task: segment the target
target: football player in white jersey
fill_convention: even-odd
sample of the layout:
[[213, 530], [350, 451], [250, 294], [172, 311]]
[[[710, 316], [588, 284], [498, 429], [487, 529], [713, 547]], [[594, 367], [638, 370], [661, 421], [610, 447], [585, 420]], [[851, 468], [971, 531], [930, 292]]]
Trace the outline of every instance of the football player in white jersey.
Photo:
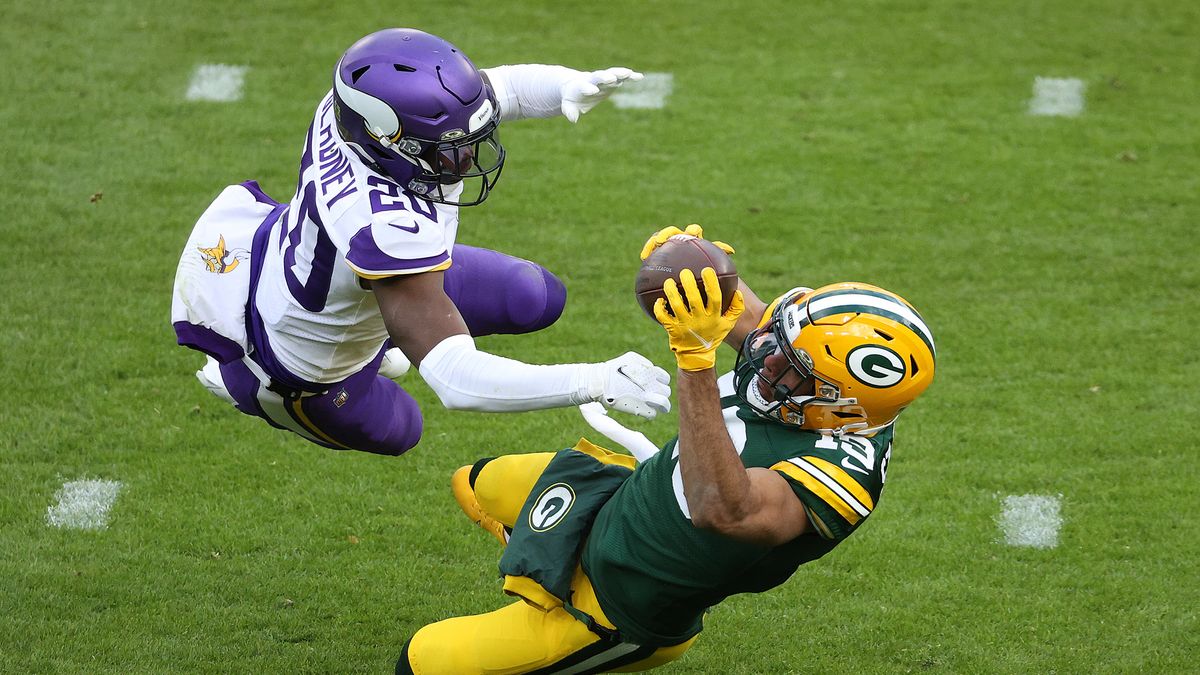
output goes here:
[[378, 369], [385, 356], [410, 360], [447, 408], [498, 412], [540, 409], [598, 401], [611, 408], [651, 418], [670, 409], [668, 374], [633, 352], [600, 363], [533, 365], [476, 350], [473, 336], [538, 331], [557, 320], [566, 301], [563, 283], [539, 265], [494, 251], [455, 243], [460, 207], [483, 203], [500, 176], [506, 153], [496, 134], [500, 121], [563, 115], [573, 122], [625, 82], [642, 76], [624, 67], [584, 73], [560, 66], [516, 65], [479, 70], [452, 44], [420, 30], [379, 30], [352, 45], [335, 67], [332, 89], [318, 105], [304, 145], [296, 192], [289, 204], [276, 204], [252, 182], [227, 188], [196, 225], [177, 272], [173, 320], [180, 344], [206, 352], [210, 361], [197, 375], [204, 385], [242, 411], [328, 447], [397, 455], [418, 444], [423, 420], [414, 399]]

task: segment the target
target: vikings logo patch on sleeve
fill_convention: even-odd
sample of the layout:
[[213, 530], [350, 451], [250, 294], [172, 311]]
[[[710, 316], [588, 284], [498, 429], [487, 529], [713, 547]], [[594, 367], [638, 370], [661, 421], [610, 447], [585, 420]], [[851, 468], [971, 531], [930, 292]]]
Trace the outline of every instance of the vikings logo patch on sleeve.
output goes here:
[[225, 274], [234, 271], [241, 261], [250, 259], [250, 251], [240, 248], [227, 250], [224, 236], [220, 235], [217, 244], [212, 247], [197, 247], [208, 272], [218, 274]]

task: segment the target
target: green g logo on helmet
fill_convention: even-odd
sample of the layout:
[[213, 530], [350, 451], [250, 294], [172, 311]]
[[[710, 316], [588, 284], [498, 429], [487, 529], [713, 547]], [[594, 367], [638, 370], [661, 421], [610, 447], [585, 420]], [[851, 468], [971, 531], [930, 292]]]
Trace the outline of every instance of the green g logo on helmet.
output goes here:
[[852, 376], [864, 385], [875, 388], [887, 388], [902, 382], [907, 371], [905, 362], [897, 353], [885, 347], [877, 345], [862, 345], [852, 350], [847, 354], [846, 363], [847, 369]]

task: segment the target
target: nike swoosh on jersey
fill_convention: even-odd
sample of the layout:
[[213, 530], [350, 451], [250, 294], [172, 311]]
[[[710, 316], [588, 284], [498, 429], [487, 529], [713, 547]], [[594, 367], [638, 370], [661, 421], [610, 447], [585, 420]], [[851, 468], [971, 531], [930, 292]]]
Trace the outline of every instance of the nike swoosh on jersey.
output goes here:
[[419, 224], [414, 224], [410, 226], [403, 225], [389, 222], [388, 225], [402, 230], [411, 233], [417, 233], [419, 230]]

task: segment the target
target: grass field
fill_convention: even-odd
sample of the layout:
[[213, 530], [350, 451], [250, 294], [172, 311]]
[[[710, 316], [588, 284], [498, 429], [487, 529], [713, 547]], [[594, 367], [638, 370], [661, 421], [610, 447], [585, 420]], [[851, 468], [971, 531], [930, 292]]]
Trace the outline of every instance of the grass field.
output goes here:
[[[534, 362], [599, 360], [633, 348], [671, 368], [663, 332], [639, 313], [630, 291], [641, 241], [659, 226], [702, 222], [710, 235], [735, 244], [741, 275], [763, 295], [841, 280], [864, 280], [901, 292], [921, 310], [939, 338], [938, 382], [901, 422], [886, 496], [871, 521], [846, 543], [768, 595], [737, 597], [713, 610], [699, 644], [665, 673], [1195, 672], [1200, 651], [1198, 540], [1200, 377], [1200, 5], [1163, 0], [1054, 2], [603, 2], [434, 3], [14, 2], [0, 31], [3, 147], [0, 288], [0, 672], [388, 672], [405, 638], [427, 621], [501, 606], [494, 543], [459, 514], [447, 487], [451, 470], [486, 454], [559, 449], [588, 430], [572, 409], [507, 416], [445, 411], [417, 376], [404, 383], [425, 409], [426, 438], [402, 459], [327, 452], [225, 407], [192, 378], [200, 356], [174, 346], [168, 311], [174, 266], [193, 221], [224, 185], [254, 177], [277, 199], [291, 195], [303, 134], [340, 53], [359, 36], [391, 24], [417, 26], [451, 39], [482, 66], [540, 61], [590, 69], [616, 64], [674, 76], [674, 90], [661, 111], [600, 106], [574, 127], [563, 120], [516, 122], [503, 133], [510, 163], [488, 204], [464, 212], [458, 240], [537, 260], [564, 278], [571, 297], [561, 321], [537, 335], [481, 339], [486, 350]], [[90, 478], [122, 483], [105, 530], [51, 528], [46, 516], [64, 482]], [[1007, 495], [1057, 497], [1063, 522], [1055, 547], [1010, 547], [997, 523]], [[184, 94], [198, 64], [247, 65], [243, 99], [226, 103], [188, 101]], [[1035, 77], [1081, 79], [1086, 107], [1078, 117], [1029, 115]], [[671, 437], [675, 416], [635, 425], [658, 442]]]

